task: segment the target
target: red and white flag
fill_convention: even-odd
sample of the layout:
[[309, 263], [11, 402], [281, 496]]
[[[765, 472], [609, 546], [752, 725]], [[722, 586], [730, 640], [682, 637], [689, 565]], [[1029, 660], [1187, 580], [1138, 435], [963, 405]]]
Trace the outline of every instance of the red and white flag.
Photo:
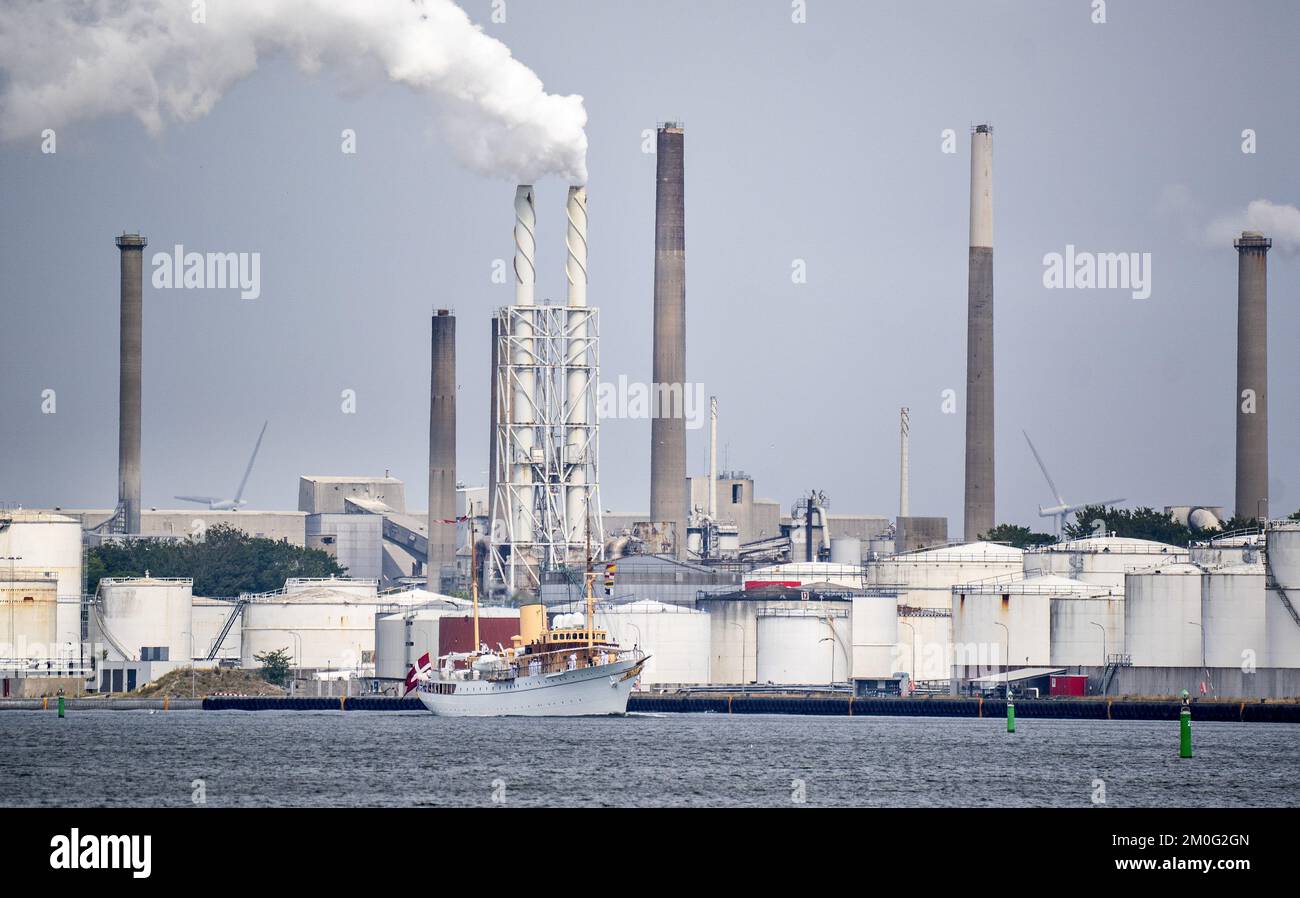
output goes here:
[[406, 677], [404, 697], [411, 691], [415, 689], [422, 675], [432, 667], [429, 653], [426, 653], [417, 660], [416, 664], [410, 668]]

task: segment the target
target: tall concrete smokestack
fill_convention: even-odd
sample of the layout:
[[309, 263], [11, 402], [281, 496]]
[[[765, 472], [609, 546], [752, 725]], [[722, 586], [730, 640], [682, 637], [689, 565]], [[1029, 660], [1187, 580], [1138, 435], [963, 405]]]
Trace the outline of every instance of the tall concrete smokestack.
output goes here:
[[995, 527], [994, 440], [994, 366], [993, 259], [991, 125], [983, 124], [975, 127], [971, 142], [970, 240], [968, 266], [968, 311], [964, 527], [963, 538], [971, 542]]
[[455, 317], [449, 310], [439, 309], [433, 313], [431, 335], [431, 372], [429, 450], [428, 537], [427, 569], [428, 585], [431, 590], [442, 590], [449, 585], [442, 582], [445, 576], [454, 576], [456, 540], [456, 412]]
[[650, 516], [653, 521], [674, 523], [676, 555], [681, 556], [686, 538], [686, 525], [689, 502], [686, 490], [686, 442], [684, 409], [686, 336], [685, 329], [684, 166], [684, 129], [670, 121], [658, 129], [657, 140], [653, 350], [653, 380], [655, 387], [652, 422]]
[[119, 481], [118, 504], [123, 509], [125, 530], [132, 535], [141, 533], [140, 506], [142, 370], [142, 258], [147, 239], [138, 234], [123, 234], [115, 240], [120, 252], [120, 371], [119, 394]]
[[1240, 238], [1233, 242], [1239, 254], [1238, 283], [1236, 456], [1235, 514], [1239, 517], [1253, 519], [1268, 516], [1267, 326], [1267, 253], [1273, 241], [1257, 231], [1243, 231]]

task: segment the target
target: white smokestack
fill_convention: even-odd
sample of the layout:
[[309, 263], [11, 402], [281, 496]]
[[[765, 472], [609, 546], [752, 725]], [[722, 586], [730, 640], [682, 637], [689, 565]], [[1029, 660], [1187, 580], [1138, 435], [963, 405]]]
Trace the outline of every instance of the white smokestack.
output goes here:
[[189, 122], [205, 116], [230, 87], [256, 70], [261, 59], [284, 54], [309, 74], [326, 67], [340, 70], [350, 88], [395, 81], [430, 96], [435, 102], [440, 128], [462, 163], [480, 173], [521, 182], [555, 174], [573, 183], [586, 183], [586, 114], [581, 96], [548, 95], [536, 74], [512, 56], [508, 46], [482, 32], [452, 0], [257, 0], [208, 3], [201, 14], [193, 3], [176, 0], [86, 0], [54, 4], [37, 0], [8, 0], [0, 6], [0, 69], [4, 74], [0, 103], [0, 134], [7, 139], [26, 138], [76, 121], [132, 113], [154, 134], [170, 121]]
[[900, 498], [899, 513], [900, 517], [908, 517], [910, 513], [909, 508], [909, 449], [910, 425], [909, 408], [903, 406], [900, 410]]
[[570, 368], [566, 371], [567, 416], [570, 426], [565, 452], [569, 486], [566, 502], [567, 538], [575, 542], [585, 537], [589, 512], [586, 469], [588, 458], [587, 404], [584, 400], [591, 373], [586, 367], [588, 342], [587, 295], [587, 195], [585, 187], [571, 186], [568, 191], [566, 206], [567, 225], [566, 236], [567, 307], [576, 310], [568, 313], [567, 329], [569, 336], [566, 352]]

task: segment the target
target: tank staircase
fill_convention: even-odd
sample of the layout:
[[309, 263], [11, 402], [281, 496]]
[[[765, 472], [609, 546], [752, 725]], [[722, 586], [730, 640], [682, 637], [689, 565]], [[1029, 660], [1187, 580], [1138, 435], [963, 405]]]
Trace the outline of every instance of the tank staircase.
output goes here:
[[248, 603], [248, 599], [239, 599], [219, 634], [215, 639], [205, 659], [210, 661], [215, 659], [235, 623], [241, 616]]
[[1119, 669], [1132, 666], [1131, 654], [1113, 654], [1108, 657], [1102, 680], [1100, 691], [1100, 695], [1107, 695], [1111, 685]]
[[1300, 627], [1300, 615], [1297, 611], [1286, 590], [1277, 582], [1266, 554], [1264, 559], [1265, 573], [1265, 583], [1266, 589], [1271, 589], [1276, 591], [1285, 608], [1298, 627]]

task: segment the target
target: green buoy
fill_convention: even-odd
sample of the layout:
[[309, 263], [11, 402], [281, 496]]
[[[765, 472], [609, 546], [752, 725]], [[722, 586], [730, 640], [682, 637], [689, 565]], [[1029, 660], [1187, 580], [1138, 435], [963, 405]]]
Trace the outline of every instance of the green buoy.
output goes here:
[[57, 705], [57, 714], [59, 718], [65, 718], [65, 700], [63, 695], [59, 695]]
[[1015, 733], [1015, 710], [1014, 705], [1008, 698], [1007, 705], [1007, 733]]
[[1193, 757], [1191, 725], [1191, 716], [1189, 696], [1187, 690], [1182, 690], [1182, 706], [1180, 712], [1180, 758], [1189, 759]]

